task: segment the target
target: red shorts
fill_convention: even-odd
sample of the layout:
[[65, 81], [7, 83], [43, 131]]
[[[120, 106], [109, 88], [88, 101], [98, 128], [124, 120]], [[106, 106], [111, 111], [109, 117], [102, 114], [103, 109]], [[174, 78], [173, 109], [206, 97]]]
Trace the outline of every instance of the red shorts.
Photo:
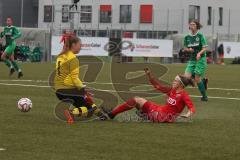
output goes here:
[[172, 113], [168, 111], [168, 107], [166, 106], [161, 106], [154, 103], [150, 101], [147, 101], [143, 106], [142, 108], [142, 112], [145, 113], [148, 119], [149, 120], [155, 122], [175, 122], [176, 119], [175, 114]]

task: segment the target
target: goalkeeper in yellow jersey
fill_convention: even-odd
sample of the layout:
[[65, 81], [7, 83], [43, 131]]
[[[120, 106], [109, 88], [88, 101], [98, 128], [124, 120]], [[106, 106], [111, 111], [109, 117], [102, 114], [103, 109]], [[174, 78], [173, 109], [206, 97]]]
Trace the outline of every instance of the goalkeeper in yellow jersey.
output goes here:
[[67, 119], [68, 123], [73, 123], [74, 121], [74, 117], [77, 116], [84, 116], [92, 114], [92, 113], [99, 117], [102, 121], [106, 119], [106, 117], [99, 108], [95, 105], [91, 96], [86, 90], [85, 87], [86, 87], [79, 78], [79, 61], [76, 56], [80, 51], [81, 47], [81, 43], [80, 39], [74, 36], [70, 36], [65, 42], [63, 50], [57, 58], [56, 65], [56, 72], [54, 82], [54, 89], [55, 87], [57, 97], [62, 101], [65, 100], [70, 100], [74, 103], [72, 103], [75, 108], [70, 110], [66, 110], [65, 109], [64, 114]]

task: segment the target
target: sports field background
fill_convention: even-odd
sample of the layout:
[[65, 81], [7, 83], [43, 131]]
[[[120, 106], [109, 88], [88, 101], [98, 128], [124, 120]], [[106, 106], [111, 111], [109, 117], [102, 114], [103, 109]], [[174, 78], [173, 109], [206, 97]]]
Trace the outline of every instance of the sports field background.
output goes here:
[[[8, 71], [4, 64], [0, 62], [0, 148], [7, 149], [4, 151], [0, 151], [0, 160], [97, 160], [101, 159], [108, 160], [125, 160], [130, 159], [134, 160], [159, 159], [178, 159], [190, 160], [194, 159], [199, 160], [204, 159], [230, 159], [235, 160], [240, 157], [240, 83], [240, 65], [229, 65], [223, 66], [213, 65], [209, 65], [207, 75], [210, 81], [208, 93], [209, 95], [209, 102], [200, 102], [200, 98], [196, 97], [192, 97], [195, 104], [197, 112], [192, 121], [188, 123], [165, 124], [151, 123], [127, 122], [122, 123], [117, 120], [102, 122], [98, 121], [69, 125], [57, 119], [54, 115], [54, 107], [58, 102], [52, 90], [47, 87], [48, 76], [54, 68], [54, 64], [46, 63], [25, 63], [21, 64], [24, 72], [24, 78], [20, 81], [14, 81], [16, 76], [9, 79], [8, 75]], [[172, 64], [170, 65], [164, 65], [170, 70], [161, 78], [169, 82], [178, 74], [184, 72], [185, 64]], [[22, 113], [18, 111], [16, 106], [17, 100], [23, 97], [29, 97], [33, 102], [33, 109], [28, 113]], [[110, 77], [108, 74], [110, 71], [110, 63], [105, 63], [104, 68], [98, 78], [97, 83], [103, 83], [110, 82]], [[112, 90], [112, 85], [92, 84], [88, 84], [89, 87]], [[151, 99], [155, 102], [163, 104], [164, 97], [160, 95]], [[199, 95], [197, 89], [189, 88], [188, 90], [191, 95]], [[24, 81], [25, 80], [34, 80], [32, 81]], [[115, 106], [108, 106], [111, 108]]]

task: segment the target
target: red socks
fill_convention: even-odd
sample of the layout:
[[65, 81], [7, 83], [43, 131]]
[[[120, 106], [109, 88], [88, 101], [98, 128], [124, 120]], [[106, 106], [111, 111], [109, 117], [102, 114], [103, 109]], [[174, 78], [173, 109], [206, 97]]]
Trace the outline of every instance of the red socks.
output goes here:
[[125, 111], [131, 110], [131, 109], [135, 108], [137, 104], [134, 98], [127, 100], [125, 103], [117, 107], [113, 110], [112, 110], [111, 114], [114, 116], [116, 116], [116, 115]]
[[95, 104], [94, 103], [94, 102], [93, 98], [91, 94], [87, 92], [85, 96], [86, 103], [89, 105]]

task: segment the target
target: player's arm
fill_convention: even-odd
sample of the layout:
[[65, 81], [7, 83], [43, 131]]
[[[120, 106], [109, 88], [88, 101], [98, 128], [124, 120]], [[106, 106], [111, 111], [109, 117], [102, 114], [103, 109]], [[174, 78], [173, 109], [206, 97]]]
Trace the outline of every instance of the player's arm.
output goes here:
[[146, 68], [144, 69], [147, 76], [150, 82], [153, 86], [153, 87], [161, 92], [166, 94], [170, 92], [172, 88], [170, 87], [165, 86], [161, 84], [158, 80], [156, 80], [150, 70], [151, 69]]
[[18, 30], [15, 26], [14, 31], [14, 33], [12, 38], [15, 40], [15, 39], [20, 38], [22, 34], [19, 29]]
[[4, 29], [1, 33], [0, 31], [0, 38], [3, 38], [5, 35], [5, 31]]
[[75, 87], [79, 89], [83, 88], [85, 87], [82, 82], [79, 78], [79, 62], [77, 58], [74, 58], [74, 60], [73, 58], [69, 64], [70, 66], [70, 74], [72, 81], [73, 82]]
[[188, 47], [187, 37], [185, 37], [184, 40], [184, 45], [183, 52], [193, 53], [195, 51], [193, 49]]
[[188, 118], [191, 117], [195, 112], [195, 108], [193, 103], [190, 98], [188, 94], [185, 94], [184, 97], [184, 101], [188, 109], [188, 112], [185, 114], [184, 114], [180, 116], [184, 118]]
[[200, 40], [202, 45], [202, 49], [197, 55], [197, 59], [198, 61], [201, 57], [207, 50], [208, 45], [207, 42], [206, 38], [202, 35], [201, 36]]
[[197, 60], [199, 60], [203, 54], [207, 51], [207, 47], [202, 47], [202, 49], [197, 55]]

